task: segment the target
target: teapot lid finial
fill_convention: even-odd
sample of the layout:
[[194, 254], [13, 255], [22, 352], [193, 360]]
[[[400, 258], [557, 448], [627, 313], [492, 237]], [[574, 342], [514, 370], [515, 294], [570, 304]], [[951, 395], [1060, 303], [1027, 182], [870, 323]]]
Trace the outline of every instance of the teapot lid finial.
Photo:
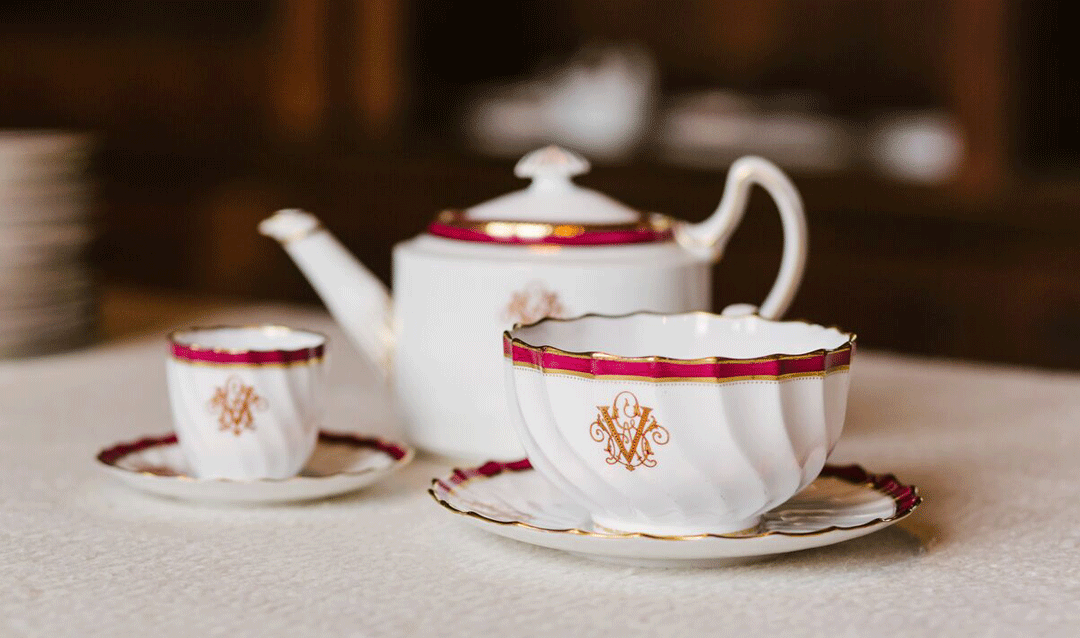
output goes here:
[[671, 238], [671, 226], [657, 215], [646, 215], [600, 192], [574, 184], [572, 177], [589, 172], [590, 164], [585, 158], [570, 150], [552, 145], [530, 152], [519, 161], [514, 169], [516, 176], [533, 179], [530, 186], [492, 199], [463, 210], [445, 210], [429, 228], [429, 233], [442, 237], [471, 241], [519, 244], [604, 245], [664, 241]]
[[587, 159], [574, 152], [555, 145], [548, 146], [531, 152], [520, 159], [514, 169], [515, 175], [522, 178], [531, 178], [535, 184], [542, 182], [563, 181], [568, 181], [574, 176], [584, 174], [590, 170], [591, 166]]

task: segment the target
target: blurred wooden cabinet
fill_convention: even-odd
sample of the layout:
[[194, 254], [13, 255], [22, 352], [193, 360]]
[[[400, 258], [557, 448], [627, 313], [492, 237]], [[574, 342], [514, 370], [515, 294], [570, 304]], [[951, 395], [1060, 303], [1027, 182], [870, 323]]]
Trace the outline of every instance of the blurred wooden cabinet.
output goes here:
[[722, 3], [703, 0], [544, 0], [526, 3], [444, 3], [421, 0], [239, 0], [233, 1], [50, 3], [16, 0], [0, 5], [0, 30], [5, 54], [0, 57], [0, 80], [9, 98], [0, 103], [1, 126], [73, 126], [103, 131], [115, 144], [155, 145], [222, 157], [299, 144], [334, 150], [443, 148], [454, 135], [462, 97], [478, 82], [521, 73], [594, 40], [643, 42], [658, 57], [667, 91], [697, 86], [720, 86], [744, 91], [805, 90], [825, 97], [836, 113], [857, 118], [885, 109], [939, 107], [955, 114], [964, 133], [968, 153], [957, 188], [974, 201], [989, 201], [1012, 188], [1018, 176], [1069, 173], [1077, 151], [1078, 82], [1062, 60], [1068, 51], [1064, 2], [1048, 0], [728, 0]]
[[328, 0], [62, 3], [12, 2], [0, 6], [0, 28], [5, 54], [0, 57], [0, 81], [11, 98], [0, 103], [0, 124], [7, 126], [62, 126], [101, 130], [112, 142], [140, 147], [156, 144], [192, 152], [232, 155], [279, 143], [314, 143], [346, 134], [361, 140], [381, 140], [396, 132], [407, 75], [404, 65], [405, 4], [399, 0], [368, 0], [349, 2]]
[[[60, 3], [11, 0], [0, 5], [0, 127], [75, 127], [101, 133], [102, 235], [96, 254], [105, 276], [114, 281], [267, 297], [314, 299], [305, 283], [280, 253], [252, 231], [256, 220], [277, 206], [310, 206], [383, 277], [389, 277], [389, 246], [419, 231], [441, 206], [472, 204], [518, 186], [508, 163], [470, 155], [457, 143], [459, 110], [478, 82], [522, 75], [593, 40], [640, 41], [657, 55], [666, 92], [716, 85], [760, 94], [790, 88], [823, 94], [837, 115], [859, 119], [888, 108], [945, 108], [959, 120], [968, 149], [957, 183], [936, 187], [899, 184], [858, 171], [826, 176], [794, 175], [810, 208], [812, 246], [809, 276], [794, 313], [858, 328], [867, 345], [934, 353], [1080, 367], [1080, 308], [1075, 272], [1080, 261], [1079, 80], [1070, 67], [1068, 4], [1061, 0], [670, 0], [555, 0], [455, 3], [420, 0], [268, 0]], [[601, 168], [582, 180], [639, 207], [704, 217], [720, 195], [720, 175], [659, 165], [646, 155], [627, 166]], [[739, 277], [718, 276], [718, 303], [758, 298], [772, 277], [779, 229], [759, 203], [724, 260]]]

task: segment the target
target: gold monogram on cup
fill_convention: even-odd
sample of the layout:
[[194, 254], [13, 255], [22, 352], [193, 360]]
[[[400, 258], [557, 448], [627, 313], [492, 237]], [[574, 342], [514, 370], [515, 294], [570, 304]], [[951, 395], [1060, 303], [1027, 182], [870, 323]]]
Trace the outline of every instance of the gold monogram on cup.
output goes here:
[[669, 432], [658, 423], [652, 408], [641, 405], [636, 396], [628, 391], [623, 391], [616, 396], [611, 405], [597, 405], [598, 414], [589, 429], [593, 440], [604, 444], [607, 455], [606, 462], [611, 465], [621, 464], [630, 472], [639, 467], [654, 467], [658, 464], [654, 456], [653, 445], [665, 445], [670, 437]]
[[244, 384], [238, 376], [232, 375], [226, 381], [224, 385], [216, 388], [212, 397], [208, 404], [208, 408], [212, 414], [217, 414], [221, 431], [232, 431], [233, 435], [240, 436], [244, 430], [255, 430], [253, 410], [265, 411], [268, 406], [266, 399], [256, 393], [254, 386]]

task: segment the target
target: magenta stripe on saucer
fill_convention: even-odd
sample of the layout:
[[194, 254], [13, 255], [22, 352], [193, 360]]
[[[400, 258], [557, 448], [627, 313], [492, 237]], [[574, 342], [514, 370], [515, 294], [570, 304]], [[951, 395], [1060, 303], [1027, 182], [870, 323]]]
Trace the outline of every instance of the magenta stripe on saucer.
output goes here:
[[636, 361], [578, 356], [529, 348], [504, 337], [504, 355], [511, 357], [514, 362], [535, 366], [545, 371], [578, 373], [596, 376], [626, 376], [663, 379], [673, 378], [692, 379], [715, 379], [719, 380], [750, 377], [778, 377], [786, 375], [805, 373], [823, 373], [850, 364], [853, 345], [836, 350], [818, 352], [803, 356], [786, 356], [748, 361], [735, 359], [710, 362]]
[[294, 350], [256, 351], [230, 352], [215, 350], [200, 349], [177, 343], [171, 343], [171, 350], [173, 357], [180, 360], [198, 362], [220, 364], [281, 364], [298, 363], [323, 358], [325, 348], [322, 344], [313, 347]]
[[430, 234], [446, 238], [476, 242], [521, 245], [564, 245], [575, 246], [631, 244], [664, 241], [672, 237], [671, 231], [646, 228], [611, 230], [586, 230], [574, 236], [559, 236], [554, 234], [536, 238], [508, 237], [495, 236], [478, 230], [434, 222], [427, 228]]
[[[395, 460], [401, 460], [409, 454], [408, 449], [398, 444], [375, 437], [363, 436], [357, 434], [320, 430], [318, 436], [319, 441], [326, 444], [348, 445], [359, 448], [368, 448], [377, 450], [386, 454]], [[178, 444], [178, 439], [175, 433], [165, 435], [146, 437], [134, 441], [121, 443], [100, 451], [96, 459], [107, 465], [114, 465], [125, 456], [151, 448]]]
[[[876, 490], [893, 499], [895, 506], [895, 513], [885, 521], [905, 516], [922, 502], [917, 487], [900, 482], [893, 474], [875, 475], [858, 465], [840, 466], [825, 464], [819, 476], [836, 478], [857, 485], [869, 483]], [[490, 461], [480, 466], [464, 469], [455, 468], [448, 480], [436, 479], [435, 484], [447, 493], [453, 493], [455, 487], [479, 477], [490, 478], [506, 472], [524, 472], [533, 470], [530, 460], [525, 458], [511, 462]], [[779, 532], [784, 535], [798, 535], [798, 533]]]

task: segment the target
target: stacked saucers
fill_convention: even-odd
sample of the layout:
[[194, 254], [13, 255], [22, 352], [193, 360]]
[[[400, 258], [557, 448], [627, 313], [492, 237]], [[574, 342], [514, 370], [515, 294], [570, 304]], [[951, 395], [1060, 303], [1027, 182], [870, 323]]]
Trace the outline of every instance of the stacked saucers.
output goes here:
[[87, 342], [95, 316], [95, 290], [85, 253], [93, 235], [91, 215], [91, 186], [87, 173], [93, 143], [87, 135], [47, 131], [0, 131], [0, 358], [28, 356], [75, 347]]

